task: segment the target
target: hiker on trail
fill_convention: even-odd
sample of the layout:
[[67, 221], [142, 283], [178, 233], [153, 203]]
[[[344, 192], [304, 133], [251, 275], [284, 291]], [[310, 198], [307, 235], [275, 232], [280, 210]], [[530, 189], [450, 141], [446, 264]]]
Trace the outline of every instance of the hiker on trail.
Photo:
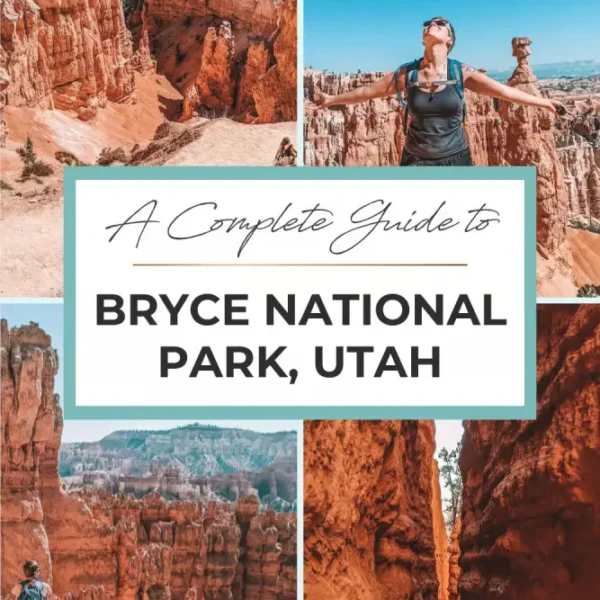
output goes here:
[[423, 23], [423, 43], [425, 47], [423, 57], [405, 64], [375, 83], [333, 96], [320, 93], [315, 94], [315, 104], [321, 108], [337, 105], [362, 103], [371, 99], [396, 96], [405, 110], [404, 117], [405, 144], [400, 166], [472, 166], [473, 162], [463, 126], [466, 115], [464, 89], [483, 95], [526, 106], [540, 107], [562, 116], [566, 114], [566, 107], [559, 101], [536, 96], [498, 82], [479, 71], [448, 57], [456, 41], [455, 30], [449, 21], [442, 17], [435, 17]]
[[297, 156], [297, 152], [289, 137], [284, 137], [281, 142], [275, 157], [275, 163], [281, 163], [294, 164]]
[[38, 564], [33, 560], [28, 560], [24, 563], [23, 568], [25, 579], [14, 586], [11, 592], [11, 600], [49, 600], [53, 597], [51, 589], [49, 585], [40, 581], [39, 576], [40, 569]]

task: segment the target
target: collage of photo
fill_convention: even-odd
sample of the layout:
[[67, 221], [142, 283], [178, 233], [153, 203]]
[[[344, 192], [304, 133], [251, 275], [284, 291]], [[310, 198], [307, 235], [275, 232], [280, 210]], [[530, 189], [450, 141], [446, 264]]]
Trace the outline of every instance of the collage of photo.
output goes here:
[[[0, 597], [7, 600], [595, 600], [600, 597], [600, 51], [594, 33], [600, 10], [597, 0], [483, 3], [329, 0], [2, 0], [0, 39], [0, 270], [1, 364]], [[537, 413], [536, 420], [459, 421], [433, 417], [429, 420], [272, 420], [266, 408], [263, 420], [79, 420], [64, 418], [64, 265], [63, 168], [84, 166], [114, 167], [223, 166], [319, 168], [536, 167]], [[444, 198], [444, 181], [432, 181], [431, 194]], [[99, 363], [97, 377], [111, 377]]]

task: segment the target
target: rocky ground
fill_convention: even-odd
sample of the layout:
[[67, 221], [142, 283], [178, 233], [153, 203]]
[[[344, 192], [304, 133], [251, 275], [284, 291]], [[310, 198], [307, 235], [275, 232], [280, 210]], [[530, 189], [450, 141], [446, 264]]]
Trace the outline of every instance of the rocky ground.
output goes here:
[[[2, 296], [62, 296], [62, 170], [65, 165], [271, 165], [282, 137], [296, 138], [296, 0], [224, 0], [183, 2], [158, 0], [138, 0], [121, 4], [121, 0], [75, 0], [55, 10], [44, 0], [25, 2], [7, 0], [3, 3], [0, 60], [0, 149], [2, 192], [0, 231], [3, 239], [0, 274]], [[29, 136], [39, 159], [54, 172], [22, 181], [23, 164], [17, 152]]]
[[136, 598], [159, 600], [296, 600], [296, 522], [294, 514], [284, 514], [269, 510], [260, 513], [260, 500], [254, 495], [240, 495], [235, 503], [180, 501], [168, 501], [152, 493], [139, 498], [92, 487], [76, 492], [67, 492], [59, 479], [58, 462], [63, 422], [58, 396], [54, 394], [54, 381], [59, 359], [49, 337], [35, 324], [9, 330], [6, 321], [1, 322], [1, 382], [2, 390], [1, 423], [1, 594], [4, 598], [22, 577], [21, 567], [26, 559], [35, 559], [40, 564], [43, 579], [50, 584], [56, 597], [65, 600], [130, 600]]
[[600, 75], [585, 77], [560, 77], [549, 79], [539, 79], [537, 85], [540, 90], [550, 92], [554, 95], [559, 96], [567, 95], [574, 96], [581, 94], [583, 96], [590, 94], [600, 94]]
[[[592, 247], [586, 240], [569, 242], [591, 231], [600, 232], [600, 78], [596, 76], [587, 79], [551, 80], [537, 81], [528, 63], [530, 39], [514, 38], [513, 52], [518, 64], [507, 84], [538, 95], [543, 94], [563, 99], [573, 112], [573, 119], [553, 119], [547, 111], [511, 105], [467, 93], [467, 132], [476, 165], [533, 165], [538, 167], [538, 255], [537, 286], [539, 296], [575, 296], [584, 275], [588, 284], [600, 285], [600, 267], [589, 268], [589, 250], [586, 258], [576, 252], [578, 246]], [[368, 103], [322, 110], [314, 108], [312, 100], [316, 91], [337, 94], [372, 82], [383, 77], [384, 73], [338, 74], [307, 69], [304, 74], [305, 110], [304, 133], [304, 164], [318, 166], [341, 165], [391, 166], [399, 164], [404, 143], [402, 110], [396, 98], [377, 99]], [[567, 234], [567, 226], [578, 224], [580, 228]], [[600, 265], [600, 255], [596, 255], [596, 263]]]

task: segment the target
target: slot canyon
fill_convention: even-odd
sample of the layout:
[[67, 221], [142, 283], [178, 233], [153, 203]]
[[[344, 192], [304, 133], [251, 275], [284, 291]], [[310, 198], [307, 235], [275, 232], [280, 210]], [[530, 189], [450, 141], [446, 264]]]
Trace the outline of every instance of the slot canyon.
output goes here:
[[435, 450], [434, 421], [305, 421], [304, 579], [306, 600], [566, 600], [595, 600], [600, 586], [600, 394], [600, 308], [596, 305], [539, 305], [538, 310], [538, 400], [536, 421], [465, 421], [459, 464], [463, 482], [462, 511], [449, 533], [444, 520]]
[[[1, 528], [1, 594], [4, 599], [16, 583], [23, 580], [22, 564], [29, 558], [40, 564], [42, 578], [52, 586], [54, 597], [69, 600], [296, 600], [296, 515], [263, 508], [256, 494], [239, 494], [235, 502], [170, 500], [154, 492], [146, 494], [113, 494], [109, 489], [87, 486], [68, 492], [59, 477], [59, 455], [64, 422], [59, 399], [54, 390], [59, 358], [49, 336], [35, 323], [10, 329], [2, 319], [1, 334], [2, 435]], [[85, 448], [87, 457], [107, 461], [106, 457], [93, 452], [89, 443]], [[234, 479], [214, 478], [213, 485], [233, 485]], [[72, 444], [68, 456], [71, 462], [79, 459]]]
[[[466, 131], [475, 164], [482, 166], [537, 166], [537, 278], [538, 296], [575, 296], [578, 288], [588, 284], [600, 286], [600, 236], [595, 232], [600, 223], [600, 75], [571, 82], [572, 91], [561, 89], [556, 80], [537, 80], [529, 63], [531, 38], [519, 37], [512, 40], [512, 54], [518, 63], [507, 83], [526, 92], [562, 100], [575, 113], [572, 119], [555, 118], [546, 110], [514, 105], [465, 91], [467, 108]], [[383, 72], [337, 74], [308, 68], [304, 73], [305, 118], [304, 123], [304, 153], [306, 165], [323, 166], [394, 166], [399, 164], [404, 144], [403, 111], [397, 98], [381, 98], [360, 104], [319, 109], [312, 102], [317, 91], [335, 95], [372, 83], [385, 76]], [[584, 91], [577, 88], [580, 83]]]

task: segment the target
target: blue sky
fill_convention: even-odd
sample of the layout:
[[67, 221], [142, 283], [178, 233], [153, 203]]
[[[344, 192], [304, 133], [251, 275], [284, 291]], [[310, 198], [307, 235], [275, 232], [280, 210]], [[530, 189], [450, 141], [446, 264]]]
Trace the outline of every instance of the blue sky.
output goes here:
[[336, 72], [379, 71], [388, 71], [422, 54], [422, 22], [427, 19], [441, 14], [450, 20], [455, 28], [457, 37], [453, 57], [475, 67], [491, 70], [512, 68], [516, 63], [511, 54], [511, 39], [516, 36], [525, 36], [533, 39], [531, 64], [539, 64], [588, 59], [600, 59], [600, 45], [597, 40], [600, 17], [600, 2], [596, 0], [503, 0], [499, 2], [432, 1], [378, 0], [369, 2], [356, 0], [304, 0], [304, 65]]
[[[149, 430], [171, 428], [196, 422], [224, 427], [240, 428], [263, 432], [270, 432], [293, 429], [298, 430], [298, 421], [267, 420], [263, 421], [241, 421], [237, 420], [219, 421], [188, 421], [178, 420], [168, 421], [148, 420], [144, 421], [122, 420], [96, 420], [92, 421], [78, 420], [65, 420], [63, 435], [63, 442], [97, 441], [111, 432], [122, 429], [144, 429]], [[0, 303], [0, 317], [7, 319], [9, 327], [24, 325], [32, 321], [37, 322], [52, 339], [52, 346], [57, 350], [59, 357], [59, 365], [63, 355], [63, 303], [41, 304], [8, 304]], [[55, 379], [55, 392], [63, 398], [63, 374], [61, 368]]]

